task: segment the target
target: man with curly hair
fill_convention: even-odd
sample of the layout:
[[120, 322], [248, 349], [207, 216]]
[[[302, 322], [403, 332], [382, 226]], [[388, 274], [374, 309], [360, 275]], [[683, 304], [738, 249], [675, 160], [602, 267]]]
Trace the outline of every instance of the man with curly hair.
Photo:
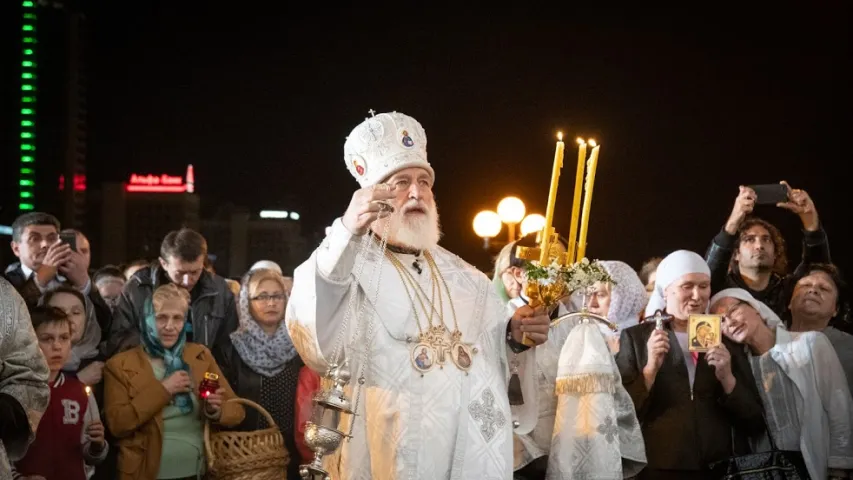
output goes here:
[[[764, 220], [751, 216], [757, 200], [756, 191], [741, 185], [733, 209], [724, 227], [714, 239], [706, 255], [706, 260], [711, 270], [712, 291], [716, 292], [726, 288], [741, 288], [748, 291], [753, 297], [767, 305], [780, 316], [786, 309], [784, 294], [788, 272], [785, 242], [778, 228]], [[816, 263], [831, 263], [827, 236], [820, 223], [814, 203], [806, 191], [792, 188], [785, 182], [781, 183], [788, 188], [788, 201], [776, 205], [798, 215], [803, 225], [803, 253], [801, 265]]]

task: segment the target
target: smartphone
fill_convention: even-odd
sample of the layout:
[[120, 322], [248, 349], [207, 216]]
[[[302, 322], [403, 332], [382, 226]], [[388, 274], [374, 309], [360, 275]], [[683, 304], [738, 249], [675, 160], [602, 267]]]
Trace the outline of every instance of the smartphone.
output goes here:
[[72, 251], [77, 252], [76, 233], [60, 233], [60, 241], [69, 245]]
[[788, 194], [788, 190], [786, 186], [782, 184], [764, 184], [762, 185], [750, 185], [749, 187], [756, 193], [757, 197], [756, 204], [762, 205], [775, 204], [789, 201]]

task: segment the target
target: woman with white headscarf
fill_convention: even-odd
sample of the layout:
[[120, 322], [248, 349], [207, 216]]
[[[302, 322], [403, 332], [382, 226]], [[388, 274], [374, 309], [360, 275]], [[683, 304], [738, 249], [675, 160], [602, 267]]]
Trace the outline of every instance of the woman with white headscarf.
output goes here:
[[613, 279], [615, 283], [596, 282], [589, 300], [588, 308], [590, 312], [604, 317], [617, 326], [618, 330], [614, 333], [599, 323], [606, 336], [610, 349], [614, 354], [618, 352], [618, 340], [622, 330], [638, 324], [642, 313], [647, 301], [647, 295], [645, 287], [640, 280], [636, 272], [626, 263], [619, 261], [601, 261], [599, 262]]
[[760, 434], [764, 429], [761, 401], [745, 353], [727, 338], [706, 353], [692, 355], [687, 344], [687, 331], [689, 315], [707, 313], [710, 297], [710, 271], [703, 258], [694, 252], [679, 250], [666, 257], [658, 267], [654, 289], [646, 310], [647, 317], [659, 310], [673, 318], [659, 331], [654, 322], [646, 322], [623, 330], [620, 340], [620, 350], [616, 357], [623, 384], [632, 398], [645, 438], [648, 465], [639, 475], [639, 479], [713, 479], [709, 464], [748, 452], [748, 436]]
[[786, 451], [787, 458], [802, 466], [803, 461], [812, 479], [847, 478], [853, 467], [853, 402], [841, 364], [829, 340], [820, 332], [788, 332], [776, 314], [765, 304], [757, 300], [746, 290], [731, 287], [718, 293], [710, 300], [713, 313], [724, 315], [723, 334], [733, 341], [746, 346], [749, 362], [763, 402], [769, 438], [765, 435], [758, 439], [756, 451], [768, 451], [775, 449]]

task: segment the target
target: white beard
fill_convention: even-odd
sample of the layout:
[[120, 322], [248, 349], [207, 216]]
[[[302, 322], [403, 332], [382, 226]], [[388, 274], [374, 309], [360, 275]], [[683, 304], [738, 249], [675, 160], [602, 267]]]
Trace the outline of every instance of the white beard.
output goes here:
[[441, 237], [441, 232], [437, 207], [428, 208], [426, 214], [413, 214], [409, 215], [402, 213], [402, 209], [397, 211], [388, 219], [391, 223], [388, 241], [394, 245], [425, 251], [435, 249]]

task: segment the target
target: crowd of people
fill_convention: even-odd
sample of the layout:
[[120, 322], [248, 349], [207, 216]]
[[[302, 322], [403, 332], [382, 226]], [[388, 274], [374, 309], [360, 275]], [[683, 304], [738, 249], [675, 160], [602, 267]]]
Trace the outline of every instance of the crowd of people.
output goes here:
[[[522, 480], [576, 478], [716, 479], [741, 456], [776, 451], [801, 478], [853, 478], [853, 339], [845, 283], [831, 259], [827, 237], [809, 194], [786, 185], [789, 201], [779, 203], [803, 223], [803, 256], [796, 268], [788, 269], [785, 242], [777, 227], [755, 216], [756, 191], [740, 186], [731, 214], [703, 256], [683, 249], [649, 260], [637, 270], [618, 260], [597, 262], [613, 281], [599, 281], [583, 296], [567, 296], [553, 311], [531, 306], [529, 269], [518, 248], [538, 246], [535, 233], [507, 245], [497, 257], [491, 279], [437, 245], [441, 235], [432, 189], [437, 175], [426, 159], [426, 133], [414, 118], [395, 112], [369, 116], [344, 143], [345, 165], [361, 187], [313, 254], [288, 278], [273, 261], [252, 265], [239, 283], [213, 273], [203, 235], [186, 228], [167, 234], [157, 259], [91, 270], [91, 245], [83, 232], [63, 229], [50, 213], [26, 213], [14, 221], [11, 247], [19, 262], [8, 266], [0, 285], [0, 479], [203, 479], [209, 467], [203, 434], [206, 423], [220, 430], [255, 431], [269, 427], [264, 416], [231, 400], [245, 397], [266, 409], [282, 432], [289, 461], [280, 478], [300, 478], [300, 467], [314, 458], [303, 438], [307, 422], [317, 420], [312, 401], [329, 369], [345, 365], [352, 380], [346, 387], [355, 415], [342, 415], [332, 427], [352, 437], [322, 463], [332, 479], [446, 479], [513, 478]], [[691, 348], [687, 321], [694, 314], [720, 314], [722, 335], [700, 353]], [[584, 309], [611, 322], [588, 329], [570, 321], [552, 324], [552, 320]], [[214, 390], [199, 391], [211, 377], [217, 381]]]
[[[11, 479], [167, 479], [200, 478], [208, 467], [202, 436], [205, 420], [223, 429], [253, 431], [269, 427], [264, 416], [227, 400], [237, 396], [254, 401], [268, 411], [282, 432], [290, 460], [288, 478], [297, 478], [302, 455], [310, 458], [297, 425], [311, 417], [311, 398], [319, 384], [319, 376], [303, 365], [282, 322], [293, 281], [272, 261], [257, 262], [239, 283], [215, 275], [208, 260], [206, 240], [198, 232], [185, 228], [166, 235], [157, 262], [142, 261], [90, 270], [91, 244], [82, 232], [62, 230], [55, 216], [37, 211], [20, 216], [13, 224], [12, 248], [20, 262], [9, 265], [1, 282], [3, 325], [15, 325], [17, 336], [4, 334], [2, 385], [2, 441], [10, 458]], [[198, 393], [206, 373], [218, 376], [219, 388], [202, 397]], [[75, 242], [61, 241], [71, 235]]]

